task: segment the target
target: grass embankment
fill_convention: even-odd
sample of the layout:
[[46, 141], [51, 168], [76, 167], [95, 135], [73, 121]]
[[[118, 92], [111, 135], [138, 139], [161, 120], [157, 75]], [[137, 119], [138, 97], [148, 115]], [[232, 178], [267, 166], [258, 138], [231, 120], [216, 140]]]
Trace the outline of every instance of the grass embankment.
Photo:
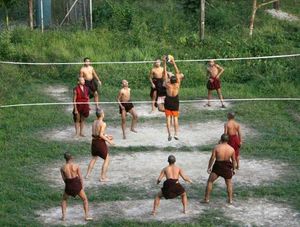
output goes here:
[[[31, 32], [22, 28], [2, 32], [0, 41], [1, 51], [0, 55], [2, 60], [53, 62], [81, 61], [83, 57], [88, 56], [97, 61], [152, 60], [166, 53], [170, 53], [180, 59], [253, 56], [300, 52], [299, 24], [294, 23], [278, 21], [258, 11], [253, 38], [249, 38], [247, 27], [251, 8], [243, 1], [236, 1], [230, 4], [222, 1], [210, 1], [211, 5], [207, 10], [207, 28], [206, 41], [201, 44], [197, 38], [197, 15], [189, 16], [183, 13], [180, 3], [172, 1], [163, 4], [156, 0], [152, 5], [147, 1], [136, 1], [132, 6], [133, 21], [128, 31], [116, 28], [109, 28], [110, 19], [92, 32], [74, 31], [46, 31], [43, 35], [38, 31]], [[40, 182], [38, 167], [62, 157], [64, 151], [69, 150], [78, 155], [87, 155], [89, 145], [47, 141], [41, 140], [42, 135], [37, 136], [39, 132], [51, 128], [70, 125], [73, 121], [61, 106], [31, 107], [5, 109], [0, 110], [1, 171], [0, 226], [17, 225], [39, 225], [34, 216], [34, 210], [56, 206], [61, 198], [61, 192], [50, 188], [45, 182]], [[300, 163], [299, 148], [299, 118], [300, 104], [296, 102], [255, 102], [236, 104], [232, 109], [238, 112], [238, 120], [255, 129], [260, 134], [259, 138], [249, 139], [242, 149], [242, 156], [252, 158], [266, 158], [285, 161], [291, 165], [290, 176], [268, 186], [244, 188], [235, 188], [236, 198], [266, 197], [271, 200], [285, 202], [300, 211], [299, 189], [300, 185], [299, 167]], [[298, 58], [289, 59], [231, 62], [220, 62], [226, 68], [223, 77], [224, 97], [299, 97], [300, 80]], [[73, 88], [78, 71], [79, 66], [40, 66], [22, 67], [1, 65], [2, 86], [0, 92], [0, 104], [54, 101], [45, 95], [39, 89], [50, 84], [63, 84]], [[127, 78], [133, 90], [133, 100], [148, 99], [149, 85], [147, 78], [151, 65], [100, 65], [95, 67], [103, 81], [102, 100], [114, 100], [121, 80]], [[181, 95], [183, 99], [205, 97], [205, 65], [196, 63], [179, 63], [179, 67], [186, 76]], [[132, 189], [121, 187], [103, 187], [99, 193], [92, 195], [87, 191], [91, 201], [99, 202], [135, 198]], [[219, 119], [225, 121], [224, 112], [192, 112], [181, 118], [183, 122]], [[210, 211], [195, 223], [202, 225], [227, 224], [212, 218], [213, 214], [222, 217], [217, 211]], [[136, 225], [140, 223], [106, 219], [99, 222], [105, 225]], [[204, 192], [204, 186], [195, 184], [190, 191], [190, 198], [198, 198]], [[224, 189], [217, 189], [212, 196], [225, 196]], [[124, 149], [112, 148], [111, 153], [124, 152]], [[137, 197], [145, 199], [143, 192], [138, 192]], [[113, 124], [107, 113], [108, 124]], [[131, 152], [139, 152], [137, 148]]]

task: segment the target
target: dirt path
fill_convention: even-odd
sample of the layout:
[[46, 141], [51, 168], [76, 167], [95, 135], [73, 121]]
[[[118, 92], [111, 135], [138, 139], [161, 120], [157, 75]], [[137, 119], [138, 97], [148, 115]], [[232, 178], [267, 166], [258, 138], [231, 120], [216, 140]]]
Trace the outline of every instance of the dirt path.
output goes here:
[[[251, 199], [243, 201], [239, 200], [235, 201], [234, 205], [228, 205], [223, 201], [217, 201], [208, 205], [205, 205], [196, 200], [189, 200], [188, 212], [187, 214], [183, 214], [180, 200], [176, 199], [172, 200], [162, 200], [160, 207], [156, 216], [150, 216], [153, 200], [118, 201], [111, 202], [95, 203], [90, 204], [91, 209], [91, 214], [95, 220], [101, 220], [106, 218], [134, 220], [143, 222], [156, 221], [161, 221], [173, 223], [187, 222], [192, 223], [194, 218], [201, 218], [202, 215], [205, 215], [205, 211], [211, 209], [217, 209], [223, 212], [225, 216], [231, 219], [231, 220], [244, 226], [286, 226], [293, 227], [299, 226], [300, 216], [298, 212], [283, 204], [274, 203], [267, 200]], [[67, 211], [67, 219], [64, 223], [58, 219], [61, 217], [61, 211], [60, 207], [56, 207], [36, 212], [39, 221], [44, 224], [49, 225], [64, 225], [68, 226], [73, 225], [83, 225], [87, 223], [83, 220], [83, 210], [81, 205], [70, 205]]]
[[299, 21], [299, 18], [296, 16], [280, 10], [270, 9], [266, 10], [267, 13], [271, 15], [271, 16], [280, 20], [295, 21]]
[[[178, 141], [173, 138], [169, 143], [166, 129], [165, 122], [159, 123], [142, 123], [138, 124], [137, 129], [138, 133], [134, 133], [127, 129], [127, 139], [123, 141], [121, 126], [115, 127], [108, 125], [107, 134], [113, 135], [116, 146], [120, 147], [139, 146], [146, 146], [165, 147], [169, 146], [173, 147], [192, 146], [199, 146], [218, 142], [220, 137], [223, 132], [224, 123], [219, 121], [209, 121], [211, 122], [182, 124], [180, 126], [179, 137]], [[74, 126], [61, 128], [62, 129], [54, 129], [48, 132], [43, 132], [44, 138], [56, 141], [79, 142], [85, 141], [91, 143], [91, 124], [87, 124], [84, 130], [86, 137], [74, 138]], [[242, 125], [244, 135], [246, 136], [254, 135], [253, 131], [248, 128], [244, 125]], [[130, 126], [128, 121], [127, 125]]]
[[[139, 188], [148, 192], [151, 191], [156, 191], [160, 189], [161, 185], [156, 185], [155, 183], [161, 169], [167, 165], [167, 158], [169, 154], [174, 154], [177, 159], [177, 164], [183, 168], [187, 175], [191, 177], [195, 183], [204, 184], [206, 183], [208, 176], [206, 171], [208, 162], [210, 157], [210, 153], [198, 152], [168, 152], [155, 151], [151, 152], [145, 152], [123, 153], [112, 155], [108, 174], [110, 181], [106, 183], [101, 183], [98, 181], [101, 168], [103, 161], [99, 159], [96, 164], [94, 169], [89, 179], [84, 181], [85, 187], [89, 188], [93, 187], [94, 188], [101, 187], [101, 185], [121, 185], [133, 188]], [[241, 186], [257, 186], [264, 185], [281, 178], [286, 174], [286, 164], [276, 162], [268, 160], [261, 160], [245, 159], [241, 158], [241, 169], [237, 171], [237, 172], [233, 179], [234, 184]], [[42, 167], [45, 171], [42, 175], [44, 179], [48, 179], [51, 186], [63, 188], [64, 185], [60, 175], [59, 169], [63, 162], [53, 163], [49, 166]], [[76, 159], [81, 168], [84, 175], [87, 169], [88, 164], [91, 158], [88, 151], [87, 157]], [[223, 179], [218, 179], [217, 184], [223, 187], [225, 186]]]

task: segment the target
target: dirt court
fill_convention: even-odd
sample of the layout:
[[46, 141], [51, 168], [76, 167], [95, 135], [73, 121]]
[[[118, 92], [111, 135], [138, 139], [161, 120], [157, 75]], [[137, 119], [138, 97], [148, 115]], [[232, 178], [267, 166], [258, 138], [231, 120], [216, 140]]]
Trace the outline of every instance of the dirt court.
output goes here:
[[[111, 156], [111, 161], [108, 172], [109, 182], [103, 183], [98, 181], [103, 160], [99, 159], [98, 160], [92, 173], [89, 179], [85, 180], [85, 187], [90, 188], [92, 187], [97, 188], [104, 184], [107, 185], [121, 185], [136, 188], [141, 187], [142, 190], [151, 191], [159, 190], [162, 185], [156, 185], [156, 180], [162, 168], [167, 165], [167, 158], [169, 154], [174, 154], [177, 159], [177, 163], [194, 182], [198, 184], [205, 184], [208, 178], [207, 169], [208, 162], [210, 157], [210, 153], [198, 152], [168, 152], [154, 151], [152, 152], [140, 152], [115, 154]], [[255, 160], [245, 159], [241, 158], [241, 169], [237, 171], [237, 172], [233, 179], [234, 184], [241, 186], [252, 186], [265, 185], [282, 177], [286, 174], [286, 164], [268, 160]], [[61, 178], [59, 168], [64, 163], [62, 158], [62, 161], [43, 167], [44, 171], [42, 176], [49, 181], [49, 185], [63, 189], [64, 184]], [[87, 152], [87, 156], [83, 158], [74, 158], [81, 168], [84, 175], [85, 175], [91, 156], [89, 156], [89, 152]], [[217, 185], [224, 187], [224, 180], [220, 178], [217, 181]]]
[[[67, 86], [60, 85], [54, 86], [48, 86], [43, 92], [53, 98], [60, 102], [72, 102], [72, 96], [71, 98], [72, 93]], [[206, 101], [202, 101], [197, 103], [180, 103], [181, 109], [181, 113], [185, 113], [191, 110], [202, 110], [215, 111], [217, 110], [226, 111], [226, 108], [220, 108], [220, 101], [215, 102], [211, 102], [211, 107], [204, 107]], [[164, 113], [159, 111], [151, 112], [151, 104], [149, 103], [146, 104], [140, 103], [134, 104], [137, 113], [139, 117], [144, 118], [163, 118], [165, 117]], [[118, 104], [103, 104], [102, 107], [106, 113], [110, 113], [110, 117], [119, 118], [119, 111]], [[68, 113], [72, 113], [73, 109], [73, 105], [66, 105], [65, 111]], [[95, 114], [95, 106], [91, 106], [90, 116]], [[225, 102], [225, 106], [229, 108], [233, 105], [229, 102]], [[94, 101], [93, 99], [90, 101]]]
[[[115, 143], [115, 146], [119, 147], [140, 146], [170, 147], [197, 146], [205, 145], [213, 143], [214, 144], [218, 142], [223, 132], [224, 122], [218, 121], [213, 121], [202, 123], [197, 123], [181, 124], [179, 128], [179, 139], [178, 141], [173, 138], [172, 141], [168, 141], [167, 129], [164, 121], [161, 123], [141, 123], [137, 125], [137, 129], [138, 133], [134, 133], [130, 131], [127, 124], [126, 140], [123, 140], [121, 126], [113, 127], [108, 124], [107, 129], [107, 134], [113, 135]], [[73, 126], [55, 129], [49, 131], [43, 132], [44, 138], [56, 141], [81, 142], [83, 141], [91, 143], [91, 124], [87, 124], [84, 130], [85, 137], [74, 138], [74, 134], [75, 130]], [[253, 130], [251, 130], [244, 125], [241, 125], [245, 137], [254, 135]]]
[[[152, 221], [175, 222], [192, 222], [194, 218], [201, 218], [201, 215], [205, 215], [205, 211], [210, 209], [219, 210], [224, 213], [224, 216], [232, 220], [232, 222], [238, 223], [244, 226], [282, 226], [283, 224], [290, 227], [299, 226], [300, 218], [300, 214], [288, 206], [281, 204], [271, 202], [267, 200], [253, 199], [246, 200], [244, 201], [238, 200], [232, 205], [228, 205], [223, 201], [219, 200], [206, 205], [207, 204], [202, 204], [197, 200], [189, 200], [188, 209], [188, 214], [182, 214], [182, 206], [179, 199], [175, 199], [173, 200], [162, 200], [156, 216], [150, 215], [153, 203], [153, 200], [118, 201], [98, 203], [90, 203], [91, 214], [95, 220], [100, 220], [104, 218], [118, 218], [130, 220], [134, 220], [144, 222]], [[61, 211], [60, 207], [56, 207], [36, 212], [37, 215], [40, 222], [47, 225], [64, 225], [68, 226], [73, 225], [83, 225], [87, 223], [83, 220], [83, 210], [82, 205], [70, 205], [67, 210], [67, 220], [63, 222], [64, 221], [59, 220], [61, 216]]]
[[[163, 200], [156, 217], [150, 215], [153, 203], [152, 198], [145, 200], [136, 200], [90, 203], [91, 214], [96, 221], [106, 218], [134, 220], [144, 222], [152, 221], [175, 222], [193, 222], [194, 218], [199, 218], [210, 210], [218, 210], [231, 221], [246, 226], [282, 226], [282, 222], [289, 226], [299, 226], [300, 214], [288, 206], [263, 199], [252, 198], [244, 200], [238, 200], [232, 205], [226, 204], [226, 199], [211, 198], [211, 204], [202, 204], [197, 200], [189, 200], [189, 212], [185, 216], [182, 212], [182, 206], [180, 200]], [[194, 151], [172, 152], [155, 150], [151, 152], [124, 152], [111, 155], [111, 161], [108, 173], [110, 181], [102, 184], [98, 180], [103, 160], [99, 159], [89, 179], [84, 181], [85, 187], [99, 189], [102, 185], [113, 186], [126, 186], [130, 188], [140, 189], [148, 194], [157, 192], [162, 186], [155, 183], [161, 169], [167, 165], [167, 158], [169, 154], [174, 154], [177, 159], [177, 164], [184, 169], [186, 174], [191, 177], [195, 184], [205, 187], [208, 176], [206, 170], [211, 153]], [[127, 140], [123, 140], [120, 126], [116, 127], [108, 126], [107, 133], [114, 135], [116, 146], [123, 147], [137, 146], [172, 147], [180, 147], [184, 146], [191, 147], [217, 143], [223, 131], [223, 122], [217, 121], [180, 125], [180, 141], [167, 142], [167, 134], [164, 121], [160, 123], [140, 123], [137, 128], [138, 134], [127, 131]], [[241, 168], [233, 178], [234, 186], [260, 186], [269, 184], [286, 176], [287, 172], [287, 164], [269, 160], [244, 159], [241, 152]], [[77, 202], [69, 202], [66, 222], [60, 221], [61, 213], [61, 207], [56, 207], [36, 212], [38, 220], [45, 225], [83, 225], [88, 223], [84, 221], [82, 205]], [[91, 142], [91, 125], [87, 124], [85, 129], [86, 137], [82, 138], [73, 138], [74, 132], [73, 126], [60, 129], [54, 129], [44, 134], [47, 139], [72, 142]], [[49, 186], [63, 190], [64, 186], [59, 169], [64, 162], [62, 161], [49, 164], [43, 170], [42, 177], [49, 180]], [[140, 117], [149, 118], [163, 118], [164, 114], [157, 112], [150, 114], [150, 104], [138, 104], [136, 109]], [[213, 102], [211, 108], [204, 107], [202, 103], [195, 103], [183, 104], [182, 112], [193, 110], [222, 110], [217, 102]], [[53, 93], [50, 89], [45, 91], [59, 101], [70, 101], [70, 92], [62, 86]], [[89, 146], [87, 146], [86, 157], [75, 157], [75, 161], [79, 164], [84, 175], [91, 159]], [[256, 134], [251, 129], [242, 124], [244, 136], [248, 137]], [[104, 107], [106, 112], [112, 111], [114, 117], [119, 117], [115, 106], [108, 105]], [[216, 182], [216, 186], [225, 187], [224, 180], [220, 179]], [[181, 181], [188, 192], [190, 186]], [[72, 105], [65, 110], [71, 113]], [[228, 102], [227, 106], [232, 105]]]

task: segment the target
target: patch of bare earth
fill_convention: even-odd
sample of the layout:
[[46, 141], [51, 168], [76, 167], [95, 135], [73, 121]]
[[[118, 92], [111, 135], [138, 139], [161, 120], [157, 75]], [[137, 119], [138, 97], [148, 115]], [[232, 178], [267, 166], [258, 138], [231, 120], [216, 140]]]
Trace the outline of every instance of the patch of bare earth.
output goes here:
[[58, 101], [63, 102], [72, 102], [71, 94], [72, 96], [72, 94], [68, 88], [68, 87], [61, 85], [51, 85], [53, 86], [48, 86], [42, 91], [46, 94], [52, 97]]
[[[108, 172], [109, 182], [103, 183], [98, 181], [103, 161], [100, 158], [97, 162], [89, 179], [83, 181], [86, 188], [98, 188], [104, 185], [122, 185], [147, 191], [147, 193], [158, 191], [162, 185], [156, 185], [156, 180], [162, 168], [167, 165], [167, 158], [169, 154], [175, 154], [177, 163], [194, 182], [198, 184], [205, 184], [209, 176], [206, 171], [208, 162], [210, 157], [210, 153], [198, 152], [168, 152], [154, 151], [152, 152], [145, 152], [123, 153], [111, 155], [111, 160]], [[241, 169], [237, 171], [236, 175], [232, 178], [235, 185], [244, 186], [255, 186], [264, 185], [281, 178], [286, 174], [286, 164], [276, 162], [268, 160], [254, 160], [241, 158]], [[61, 178], [59, 169], [63, 162], [52, 163], [50, 166], [43, 167], [44, 171], [42, 177], [48, 180], [50, 185], [54, 187], [64, 188], [64, 184]], [[84, 175], [85, 174], [91, 157], [88, 151], [87, 157], [75, 159], [81, 168]], [[217, 180], [216, 184], [225, 187], [224, 180], [221, 178]], [[188, 188], [190, 185], [181, 182]]]
[[[217, 143], [223, 131], [223, 122], [217, 121], [210, 121], [210, 122], [181, 124], [179, 128], [179, 140], [172, 139], [172, 141], [168, 141], [167, 131], [165, 122], [149, 124], [151, 123], [141, 123], [137, 125], [137, 129], [138, 133], [131, 132], [129, 129], [129, 121], [127, 124], [127, 139], [123, 141], [121, 126], [115, 127], [108, 125], [107, 130], [107, 134], [110, 134], [114, 137], [115, 145], [119, 147], [138, 146], [147, 146], [164, 147], [168, 146], [172, 147], [193, 146], [199, 146], [211, 143]], [[73, 126], [69, 127], [54, 129], [48, 132], [43, 132], [44, 138], [56, 141], [79, 142], [85, 141], [87, 142], [91, 142], [91, 124], [87, 124], [84, 130], [86, 137], [74, 138], [74, 134], [75, 130]], [[253, 131], [242, 124], [243, 131], [245, 136], [253, 135]]]
[[[90, 205], [91, 214], [96, 221], [106, 218], [116, 219], [116, 218], [146, 222], [152, 221], [175, 222], [193, 222], [193, 219], [197, 218], [201, 218], [205, 211], [210, 209], [221, 210], [228, 219], [238, 223], [243, 226], [295, 226], [299, 226], [300, 216], [296, 211], [283, 204], [273, 203], [267, 200], [251, 199], [243, 201], [241, 200], [235, 202], [234, 205], [228, 205], [225, 203], [220, 201], [206, 205], [202, 204], [197, 200], [189, 200], [187, 214], [182, 214], [182, 206], [179, 199], [175, 199], [173, 200], [162, 200], [156, 216], [150, 215], [153, 203], [153, 200], [117, 201], [112, 202], [92, 203]], [[88, 223], [84, 221], [83, 213], [83, 209], [81, 205], [70, 205], [67, 210], [67, 217], [66, 221], [62, 221], [59, 219], [61, 216], [61, 211], [60, 207], [56, 207], [36, 212], [39, 221], [44, 224], [49, 225], [64, 225], [68, 226], [73, 225], [83, 225]]]
[[222, 209], [225, 215], [237, 222], [241, 222], [247, 226], [281, 226], [298, 227], [300, 222], [300, 214], [287, 205], [280, 203], [275, 203], [265, 199], [251, 198], [245, 201], [238, 201], [232, 205], [227, 205], [227, 207], [223, 206]]
[[[189, 211], [186, 215], [182, 213], [182, 206], [180, 200], [176, 199], [174, 200], [165, 200], [161, 202], [161, 205], [156, 216], [151, 216], [151, 211], [153, 203], [153, 200], [142, 200], [124, 201], [120, 201], [97, 203], [91, 203], [90, 206], [91, 214], [94, 220], [101, 220], [105, 218], [118, 219], [116, 218], [131, 220], [136, 220], [144, 222], [151, 221], [170, 221], [182, 222], [187, 221], [200, 215], [203, 211], [204, 207], [195, 201], [190, 200], [189, 207]], [[67, 208], [67, 218], [64, 222], [60, 220], [61, 214], [61, 208], [59, 207], [51, 208], [47, 210], [38, 211], [36, 213], [40, 222], [47, 225], [63, 225], [67, 226], [74, 225], [83, 225], [88, 223], [84, 219], [83, 210], [82, 205], [74, 205]]]
[[267, 13], [271, 15], [271, 16], [280, 20], [295, 21], [299, 21], [299, 18], [296, 16], [280, 10], [270, 9], [266, 10]]
[[[54, 98], [58, 101], [63, 102], [73, 102], [71, 97], [72, 93], [66, 86], [60, 85], [56, 86], [49, 86], [43, 91], [48, 95]], [[192, 110], [226, 110], [226, 108], [220, 108], [221, 106], [219, 102], [212, 102], [210, 107], [205, 107], [206, 100], [202, 102], [192, 103], [180, 103], [180, 112], [183, 114], [188, 112]], [[156, 118], [160, 117], [163, 118], [165, 117], [164, 113], [157, 110], [151, 113], [151, 103], [145, 104], [137, 103], [139, 104], [134, 104], [137, 113], [139, 117], [144, 118]], [[113, 103], [108, 105], [107, 103], [101, 105], [105, 112], [110, 114], [110, 118], [119, 118], [119, 109], [118, 104]], [[66, 105], [66, 112], [72, 113], [73, 109], [73, 105]], [[90, 115], [95, 115], [95, 106], [91, 105]], [[225, 106], [227, 107], [231, 107], [231, 103], [227, 102], [226, 101]]]

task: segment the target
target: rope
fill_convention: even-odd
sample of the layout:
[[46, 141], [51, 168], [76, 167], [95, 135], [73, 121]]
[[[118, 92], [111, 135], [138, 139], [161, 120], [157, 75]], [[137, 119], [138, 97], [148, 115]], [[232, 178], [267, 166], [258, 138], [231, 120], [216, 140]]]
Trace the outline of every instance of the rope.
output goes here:
[[[248, 60], [269, 59], [285, 58], [294, 57], [300, 57], [300, 52], [299, 54], [295, 54], [277, 55], [267, 56], [247, 57], [241, 57], [223, 58], [219, 58], [197, 59], [177, 60], [175, 61], [178, 62], [206, 62], [210, 60], [221, 61], [231, 61]], [[21, 65], [81, 65], [84, 63], [82, 62], [44, 62], [46, 63], [38, 62], [24, 62], [4, 61], [0, 61], [0, 64]], [[155, 61], [146, 60], [144, 61], [107, 61], [93, 62], [92, 64], [96, 65], [113, 64], [141, 64], [154, 63]]]
[[[15, 104], [1, 105], [0, 108], [23, 107], [38, 106], [43, 106], [64, 105], [84, 104], [88, 104], [85, 102], [55, 102], [53, 103], [27, 103]], [[224, 99], [224, 102], [236, 102], [255, 101], [300, 101], [300, 98], [243, 98], [241, 99]], [[196, 103], [207, 102], [207, 99], [202, 99], [197, 100], [181, 100], [180, 103]], [[99, 103], [93, 102], [89, 102], [89, 104], [105, 104], [103, 105], [112, 104], [118, 104], [118, 102], [114, 101], [115, 102], [108, 101], [106, 102], [97, 102]], [[139, 104], [145, 104], [152, 103], [152, 101], [133, 101], [130, 103]], [[221, 100], [217, 99], [212, 99], [211, 102], [218, 102]], [[125, 103], [129, 103], [127, 102], [122, 102]]]

